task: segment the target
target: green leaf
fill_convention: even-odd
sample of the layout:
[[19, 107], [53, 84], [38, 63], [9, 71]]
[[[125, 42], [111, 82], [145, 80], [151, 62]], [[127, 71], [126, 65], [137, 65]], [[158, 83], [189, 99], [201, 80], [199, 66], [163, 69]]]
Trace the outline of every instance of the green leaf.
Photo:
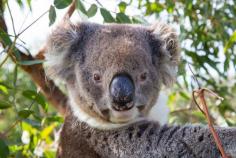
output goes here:
[[50, 116], [46, 118], [45, 121], [46, 122], [51, 123], [56, 122], [63, 123], [64, 119], [62, 117], [58, 116]]
[[132, 19], [132, 23], [135, 23], [140, 24], [140, 23], [144, 24], [148, 24], [148, 22], [143, 18], [139, 16], [133, 16]]
[[114, 22], [115, 22], [115, 20], [112, 16], [109, 11], [108, 12], [105, 8], [101, 8], [100, 10], [101, 14], [103, 17], [105, 22], [109, 23]]
[[33, 114], [33, 111], [31, 110], [26, 109], [19, 111], [18, 114], [20, 117], [24, 119], [27, 118], [32, 114]]
[[0, 109], [6, 109], [11, 107], [13, 106], [9, 103], [4, 101], [0, 101]]
[[119, 9], [121, 13], [125, 13], [126, 7], [127, 7], [127, 3], [123, 2], [120, 2], [118, 6], [119, 6]]
[[55, 22], [56, 18], [56, 12], [55, 8], [51, 5], [49, 11], [49, 19], [50, 23], [49, 21], [49, 26], [50, 26]]
[[236, 42], [236, 31], [234, 31], [234, 32], [231, 36], [224, 48], [224, 52], [225, 54], [230, 47], [231, 47], [234, 42]]
[[42, 94], [35, 92], [37, 91], [30, 90], [26, 90], [22, 92], [22, 95], [27, 98], [31, 100], [33, 100], [37, 102], [38, 104], [42, 105], [43, 109], [46, 110], [47, 110], [47, 105], [45, 99]]
[[118, 13], [116, 16], [117, 21], [120, 23], [131, 23], [131, 21], [128, 16], [123, 13]]
[[65, 8], [71, 4], [72, 0], [54, 0], [54, 4], [57, 9], [61, 9]]
[[27, 4], [31, 11], [31, 0], [27, 0]]
[[22, 8], [23, 7], [23, 3], [22, 0], [17, 0], [18, 5]]
[[12, 42], [8, 34], [3, 30], [2, 29], [1, 27], [0, 29], [0, 43], [2, 41], [5, 45], [9, 45], [8, 46], [12, 44]]
[[53, 131], [56, 126], [56, 124], [54, 123], [52, 124], [49, 126], [48, 126], [42, 130], [41, 134], [41, 138], [43, 139], [47, 139]]
[[76, 0], [76, 8], [82, 12], [83, 14], [87, 15], [87, 12], [83, 4], [80, 0]]
[[0, 84], [0, 91], [5, 94], [8, 94], [8, 88], [5, 86]]
[[40, 64], [44, 62], [46, 60], [26, 60], [18, 62], [18, 64], [23, 65], [31, 65]]
[[97, 6], [94, 4], [93, 3], [89, 9], [88, 8], [87, 15], [88, 17], [92, 17], [96, 14], [97, 10]]
[[180, 91], [179, 93], [181, 97], [182, 96], [184, 99], [188, 100], [192, 99], [188, 96], [189, 95], [184, 92]]
[[0, 139], [0, 158], [7, 158], [9, 154], [9, 149], [7, 145], [4, 140]]

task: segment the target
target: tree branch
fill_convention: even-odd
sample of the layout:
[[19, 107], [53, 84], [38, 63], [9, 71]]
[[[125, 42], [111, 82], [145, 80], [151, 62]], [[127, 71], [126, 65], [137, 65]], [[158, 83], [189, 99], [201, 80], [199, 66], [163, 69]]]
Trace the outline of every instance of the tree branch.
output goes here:
[[[41, 90], [41, 91], [44, 95], [50, 104], [64, 116], [65, 116], [67, 107], [67, 97], [55, 84], [52, 80], [47, 80], [47, 78], [42, 64], [37, 64], [35, 65], [20, 65], [21, 68], [26, 72], [27, 72], [34, 82]], [[18, 51], [20, 52], [21, 60], [31, 60], [44, 59], [44, 54], [46, 50], [46, 46], [44, 46], [40, 51], [39, 49], [38, 55], [34, 58], [33, 56], [24, 54], [24, 53], [19, 50]], [[7, 29], [5, 21], [3, 14], [4, 10], [3, 9], [3, 2], [4, 1], [0, 0], [0, 7], [1, 11], [0, 18], [0, 28], [6, 32], [7, 32]], [[66, 16], [71, 17], [75, 9], [75, 0], [74, 0], [65, 15]], [[2, 42], [3, 47], [7, 47], [3, 44]]]

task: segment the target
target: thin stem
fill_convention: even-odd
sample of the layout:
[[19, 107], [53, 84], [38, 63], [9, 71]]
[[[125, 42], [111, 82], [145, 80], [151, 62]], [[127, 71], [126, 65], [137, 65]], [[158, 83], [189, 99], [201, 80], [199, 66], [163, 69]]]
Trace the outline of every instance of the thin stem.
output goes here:
[[[210, 115], [206, 102], [205, 98], [205, 94], [204, 92], [206, 91], [218, 98], [221, 99], [223, 99], [216, 94], [210, 90], [209, 90], [205, 88], [201, 88], [201, 89], [193, 91], [192, 96], [193, 96], [193, 100], [200, 110], [205, 116], [207, 120], [209, 128], [213, 136], [215, 142], [222, 156], [222, 158], [229, 158], [226, 154], [222, 145], [222, 143], [215, 129], [214, 128], [212, 121], [212, 117]], [[202, 106], [199, 105], [196, 100], [196, 97], [199, 97], [200, 99], [200, 103]]]
[[25, 24], [27, 18], [28, 18], [30, 12], [29, 10], [23, 21], [20, 27], [18, 34], [19, 34], [19, 33], [22, 29], [24, 24]]
[[95, 0], [100, 6], [104, 8], [104, 7], [100, 2], [99, 0]]
[[228, 157], [225, 152], [222, 146], [222, 143], [216, 131], [213, 126], [210, 116], [206, 103], [204, 95], [204, 91], [206, 90], [202, 89], [199, 94], [201, 104], [203, 105], [204, 110], [206, 117], [207, 118], [209, 127], [216, 143], [222, 155], [222, 158], [228, 158]]
[[14, 22], [13, 18], [10, 7], [9, 6], [8, 1], [6, 1], [7, 7], [9, 11], [11, 21], [13, 29], [14, 34], [16, 37], [16, 34]]
[[3, 61], [0, 65], [1, 68], [5, 63], [9, 57], [10, 56], [11, 56], [12, 49], [14, 48], [16, 43], [17, 38], [16, 36], [13, 42], [9, 48], [8, 48], [6, 52], [7, 52], [7, 56], [5, 57]]
[[68, 17], [71, 17], [76, 7], [76, 1], [74, 0], [73, 1], [70, 6], [65, 15], [64, 14], [64, 19]]
[[201, 86], [196, 76], [192, 70], [189, 63], [188, 62], [188, 66], [192, 74], [194, 79], [198, 86], [198, 90], [199, 88], [200, 90]]
[[24, 32], [30, 27], [34, 24], [46, 14], [50, 11], [48, 10], [46, 11], [35, 20], [24, 29], [19, 33], [18, 34], [17, 36], [19, 36]]

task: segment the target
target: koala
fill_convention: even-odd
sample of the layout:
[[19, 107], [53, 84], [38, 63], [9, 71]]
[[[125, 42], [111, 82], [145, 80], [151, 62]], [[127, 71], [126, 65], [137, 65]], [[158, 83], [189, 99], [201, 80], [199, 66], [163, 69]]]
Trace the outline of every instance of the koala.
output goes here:
[[[106, 24], [82, 23], [74, 24], [67, 20], [64, 23], [56, 27], [52, 32], [49, 37], [47, 45], [46, 62], [47, 66], [46, 71], [51, 78], [59, 78], [66, 84], [69, 100], [68, 112], [61, 132], [60, 141], [57, 153], [57, 158], [153, 158], [184, 157], [188, 158], [195, 157], [221, 157], [208, 128], [204, 126], [196, 125], [173, 126], [169, 125], [161, 125], [156, 121], [152, 121], [148, 119], [148, 114], [158, 98], [162, 85], [171, 86], [175, 81], [180, 55], [178, 37], [175, 30], [171, 26], [159, 22], [151, 26], [147, 26], [124, 24]], [[216, 128], [225, 149], [232, 156], [236, 156], [236, 128]]]

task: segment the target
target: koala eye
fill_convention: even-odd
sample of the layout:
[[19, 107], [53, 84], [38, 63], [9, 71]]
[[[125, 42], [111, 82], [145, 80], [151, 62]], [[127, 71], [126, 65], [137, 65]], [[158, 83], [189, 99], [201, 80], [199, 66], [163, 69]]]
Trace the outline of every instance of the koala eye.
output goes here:
[[140, 81], [145, 81], [147, 78], [147, 72], [145, 72], [141, 74], [140, 77]]
[[101, 80], [101, 76], [97, 73], [96, 72], [93, 76], [93, 79], [96, 81], [100, 81]]

